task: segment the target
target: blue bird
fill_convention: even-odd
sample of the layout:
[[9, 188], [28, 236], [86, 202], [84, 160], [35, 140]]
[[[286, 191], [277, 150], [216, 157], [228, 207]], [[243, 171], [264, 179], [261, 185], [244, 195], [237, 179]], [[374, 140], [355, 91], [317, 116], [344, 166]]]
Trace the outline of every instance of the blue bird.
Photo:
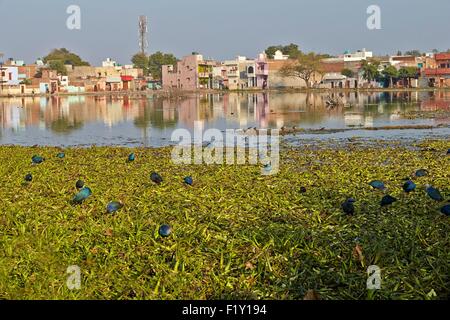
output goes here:
[[447, 206], [442, 207], [440, 211], [441, 211], [441, 213], [447, 216], [450, 216], [450, 205], [445, 205]]
[[82, 188], [79, 193], [73, 198], [73, 202], [77, 204], [80, 204], [92, 195], [92, 192], [90, 188], [86, 187]]
[[57, 154], [57, 158], [58, 158], [62, 159], [65, 158], [65, 153], [62, 152]]
[[190, 186], [194, 185], [193, 184], [193, 178], [189, 176], [184, 178], [184, 183]]
[[27, 182], [31, 182], [33, 178], [32, 175], [33, 174], [27, 174], [25, 177], [25, 181]]
[[271, 163], [268, 163], [264, 165], [264, 169], [265, 173], [269, 173], [268, 174], [272, 172], [272, 167]]
[[110, 202], [107, 206], [107, 211], [108, 213], [112, 213], [116, 212], [122, 208], [123, 206], [124, 205], [120, 202], [114, 201], [112, 202]]
[[376, 180], [369, 183], [369, 185], [373, 187], [375, 189], [384, 190], [386, 189], [385, 184], [381, 181]]
[[417, 170], [415, 174], [416, 177], [423, 177], [428, 175], [428, 171], [424, 169], [419, 169], [421, 170]]
[[356, 200], [352, 198], [350, 198], [346, 200], [341, 206], [345, 214], [346, 213], [348, 215], [353, 215], [355, 211], [354, 202], [355, 204]]
[[35, 164], [40, 164], [44, 162], [46, 160], [42, 157], [37, 155], [34, 155], [32, 158], [32, 163]]
[[415, 190], [416, 189], [416, 185], [413, 181], [409, 180], [403, 185], [403, 187], [404, 191], [408, 193], [409, 193]]
[[426, 191], [430, 198], [436, 201], [443, 201], [444, 199], [439, 190], [429, 185], [426, 186]]
[[169, 237], [172, 232], [172, 228], [168, 225], [162, 225], [159, 229], [159, 235], [164, 238]]
[[153, 172], [150, 177], [150, 178], [154, 183], [158, 184], [158, 185], [162, 183], [163, 181], [162, 177], [157, 173], [155, 172]]
[[387, 195], [383, 197], [381, 201], [381, 206], [385, 206], [390, 205], [397, 201], [397, 199], [389, 195]]
[[136, 154], [132, 153], [128, 156], [128, 162], [133, 162], [135, 159], [135, 155]]
[[79, 179], [76, 183], [76, 188], [78, 189], [82, 189], [84, 185], [84, 181], [80, 180]]

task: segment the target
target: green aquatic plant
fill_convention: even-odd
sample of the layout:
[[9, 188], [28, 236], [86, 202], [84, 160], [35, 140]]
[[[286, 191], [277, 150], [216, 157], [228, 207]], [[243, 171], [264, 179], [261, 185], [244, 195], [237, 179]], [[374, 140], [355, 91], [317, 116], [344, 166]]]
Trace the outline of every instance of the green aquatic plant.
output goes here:
[[[48, 147], [33, 148], [9, 146], [0, 147], [0, 174], [2, 178], [0, 216], [0, 298], [9, 299], [301, 299], [313, 289], [323, 299], [429, 299], [432, 291], [436, 293], [436, 299], [448, 299], [450, 284], [450, 219], [440, 211], [445, 203], [433, 201], [425, 191], [426, 183], [438, 188], [445, 199], [449, 198], [450, 158], [445, 155], [450, 146], [448, 141], [427, 141], [412, 145], [374, 141], [361, 143], [357, 139], [339, 147], [319, 141], [299, 147], [283, 146], [281, 153], [279, 172], [275, 175], [263, 176], [259, 165], [176, 165], [171, 160], [171, 149], [133, 149], [113, 147], [67, 148], [63, 162], [56, 158], [57, 149]], [[76, 191], [75, 182], [83, 178], [95, 192], [87, 201], [75, 206], [70, 201]], [[367, 268], [370, 264], [380, 266], [382, 278], [381, 290], [367, 291]], [[399, 200], [394, 205], [380, 208], [383, 191], [375, 190], [367, 183], [380, 179], [388, 186], [389, 194]], [[66, 285], [68, 266], [80, 266], [82, 280], [80, 290], [69, 290]], [[428, 175], [412, 179], [417, 186], [416, 192], [404, 193], [403, 180], [421, 168], [427, 168]], [[119, 214], [104, 214], [112, 198], [124, 204]], [[350, 215], [343, 213], [342, 202], [352, 196], [355, 200]], [[149, 173], [158, 170], [165, 182], [158, 185], [149, 180]], [[48, 160], [38, 166], [30, 164], [30, 157], [38, 153]], [[170, 225], [172, 232], [166, 239], [160, 236], [161, 225]], [[195, 187], [186, 187], [183, 179], [188, 175], [195, 177]], [[139, 154], [131, 166], [125, 160], [131, 152]], [[27, 173], [34, 175], [32, 183], [22, 184]]]

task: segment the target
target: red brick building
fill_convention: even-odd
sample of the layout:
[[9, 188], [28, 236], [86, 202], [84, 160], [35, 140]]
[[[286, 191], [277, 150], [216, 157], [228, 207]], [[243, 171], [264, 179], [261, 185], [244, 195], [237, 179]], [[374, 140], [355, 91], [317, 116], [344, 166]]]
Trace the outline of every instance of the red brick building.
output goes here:
[[430, 86], [435, 87], [450, 87], [450, 53], [441, 53], [435, 55], [434, 59], [436, 63], [433, 67], [426, 68], [422, 72], [422, 76], [426, 78]]

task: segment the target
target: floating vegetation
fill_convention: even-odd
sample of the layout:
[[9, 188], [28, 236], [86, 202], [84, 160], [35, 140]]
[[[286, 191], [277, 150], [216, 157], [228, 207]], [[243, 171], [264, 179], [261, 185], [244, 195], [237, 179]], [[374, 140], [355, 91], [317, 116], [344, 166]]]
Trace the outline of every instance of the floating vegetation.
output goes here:
[[[450, 158], [445, 154], [450, 147], [449, 141], [428, 141], [409, 146], [398, 143], [372, 142], [370, 148], [349, 142], [343, 147], [330, 147], [319, 142], [306, 146], [282, 147], [278, 174], [261, 176], [261, 165], [174, 165], [171, 160], [171, 148], [133, 150], [113, 147], [67, 148], [63, 164], [56, 156], [57, 148], [0, 146], [0, 173], [2, 178], [0, 216], [0, 297], [7, 299], [305, 299], [430, 299], [447, 299], [450, 295], [450, 230], [449, 205]], [[376, 265], [381, 269], [382, 281], [381, 290], [367, 291], [367, 266]], [[82, 276], [81, 290], [70, 291], [66, 285], [67, 267], [79, 265]], [[48, 159], [38, 167], [29, 162], [34, 153]], [[405, 193], [405, 177], [417, 186], [413, 192]], [[388, 193], [397, 202], [381, 207], [381, 201]], [[139, 155], [130, 166], [125, 160], [132, 151]], [[34, 175], [33, 183], [23, 184], [25, 174]], [[195, 187], [185, 187], [192, 181], [183, 179], [188, 175], [195, 177]], [[80, 178], [86, 179], [94, 194], [82, 183], [74, 184]], [[426, 167], [428, 174], [417, 177], [413, 173]], [[377, 182], [374, 189], [368, 184], [373, 181], [383, 181], [383, 186]], [[115, 212], [120, 206], [120, 214], [105, 214], [105, 210]], [[407, 191], [414, 186], [408, 183]]]

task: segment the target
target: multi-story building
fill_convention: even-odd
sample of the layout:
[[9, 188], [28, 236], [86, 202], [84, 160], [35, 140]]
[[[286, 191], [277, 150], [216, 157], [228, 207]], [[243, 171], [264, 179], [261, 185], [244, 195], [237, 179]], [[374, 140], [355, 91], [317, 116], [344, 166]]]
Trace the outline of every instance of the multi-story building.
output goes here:
[[213, 88], [213, 67], [220, 65], [216, 62], [211, 60], [206, 60], [199, 53], [184, 57], [182, 60], [178, 61], [176, 65], [166, 65], [162, 66], [162, 82], [163, 88], [171, 89], [174, 88], [187, 90], [208, 89]]
[[428, 81], [428, 85], [432, 87], [450, 87], [450, 53], [438, 53], [440, 54], [435, 54], [434, 59], [435, 63], [428, 61], [427, 64], [427, 68], [422, 70], [422, 76]]

